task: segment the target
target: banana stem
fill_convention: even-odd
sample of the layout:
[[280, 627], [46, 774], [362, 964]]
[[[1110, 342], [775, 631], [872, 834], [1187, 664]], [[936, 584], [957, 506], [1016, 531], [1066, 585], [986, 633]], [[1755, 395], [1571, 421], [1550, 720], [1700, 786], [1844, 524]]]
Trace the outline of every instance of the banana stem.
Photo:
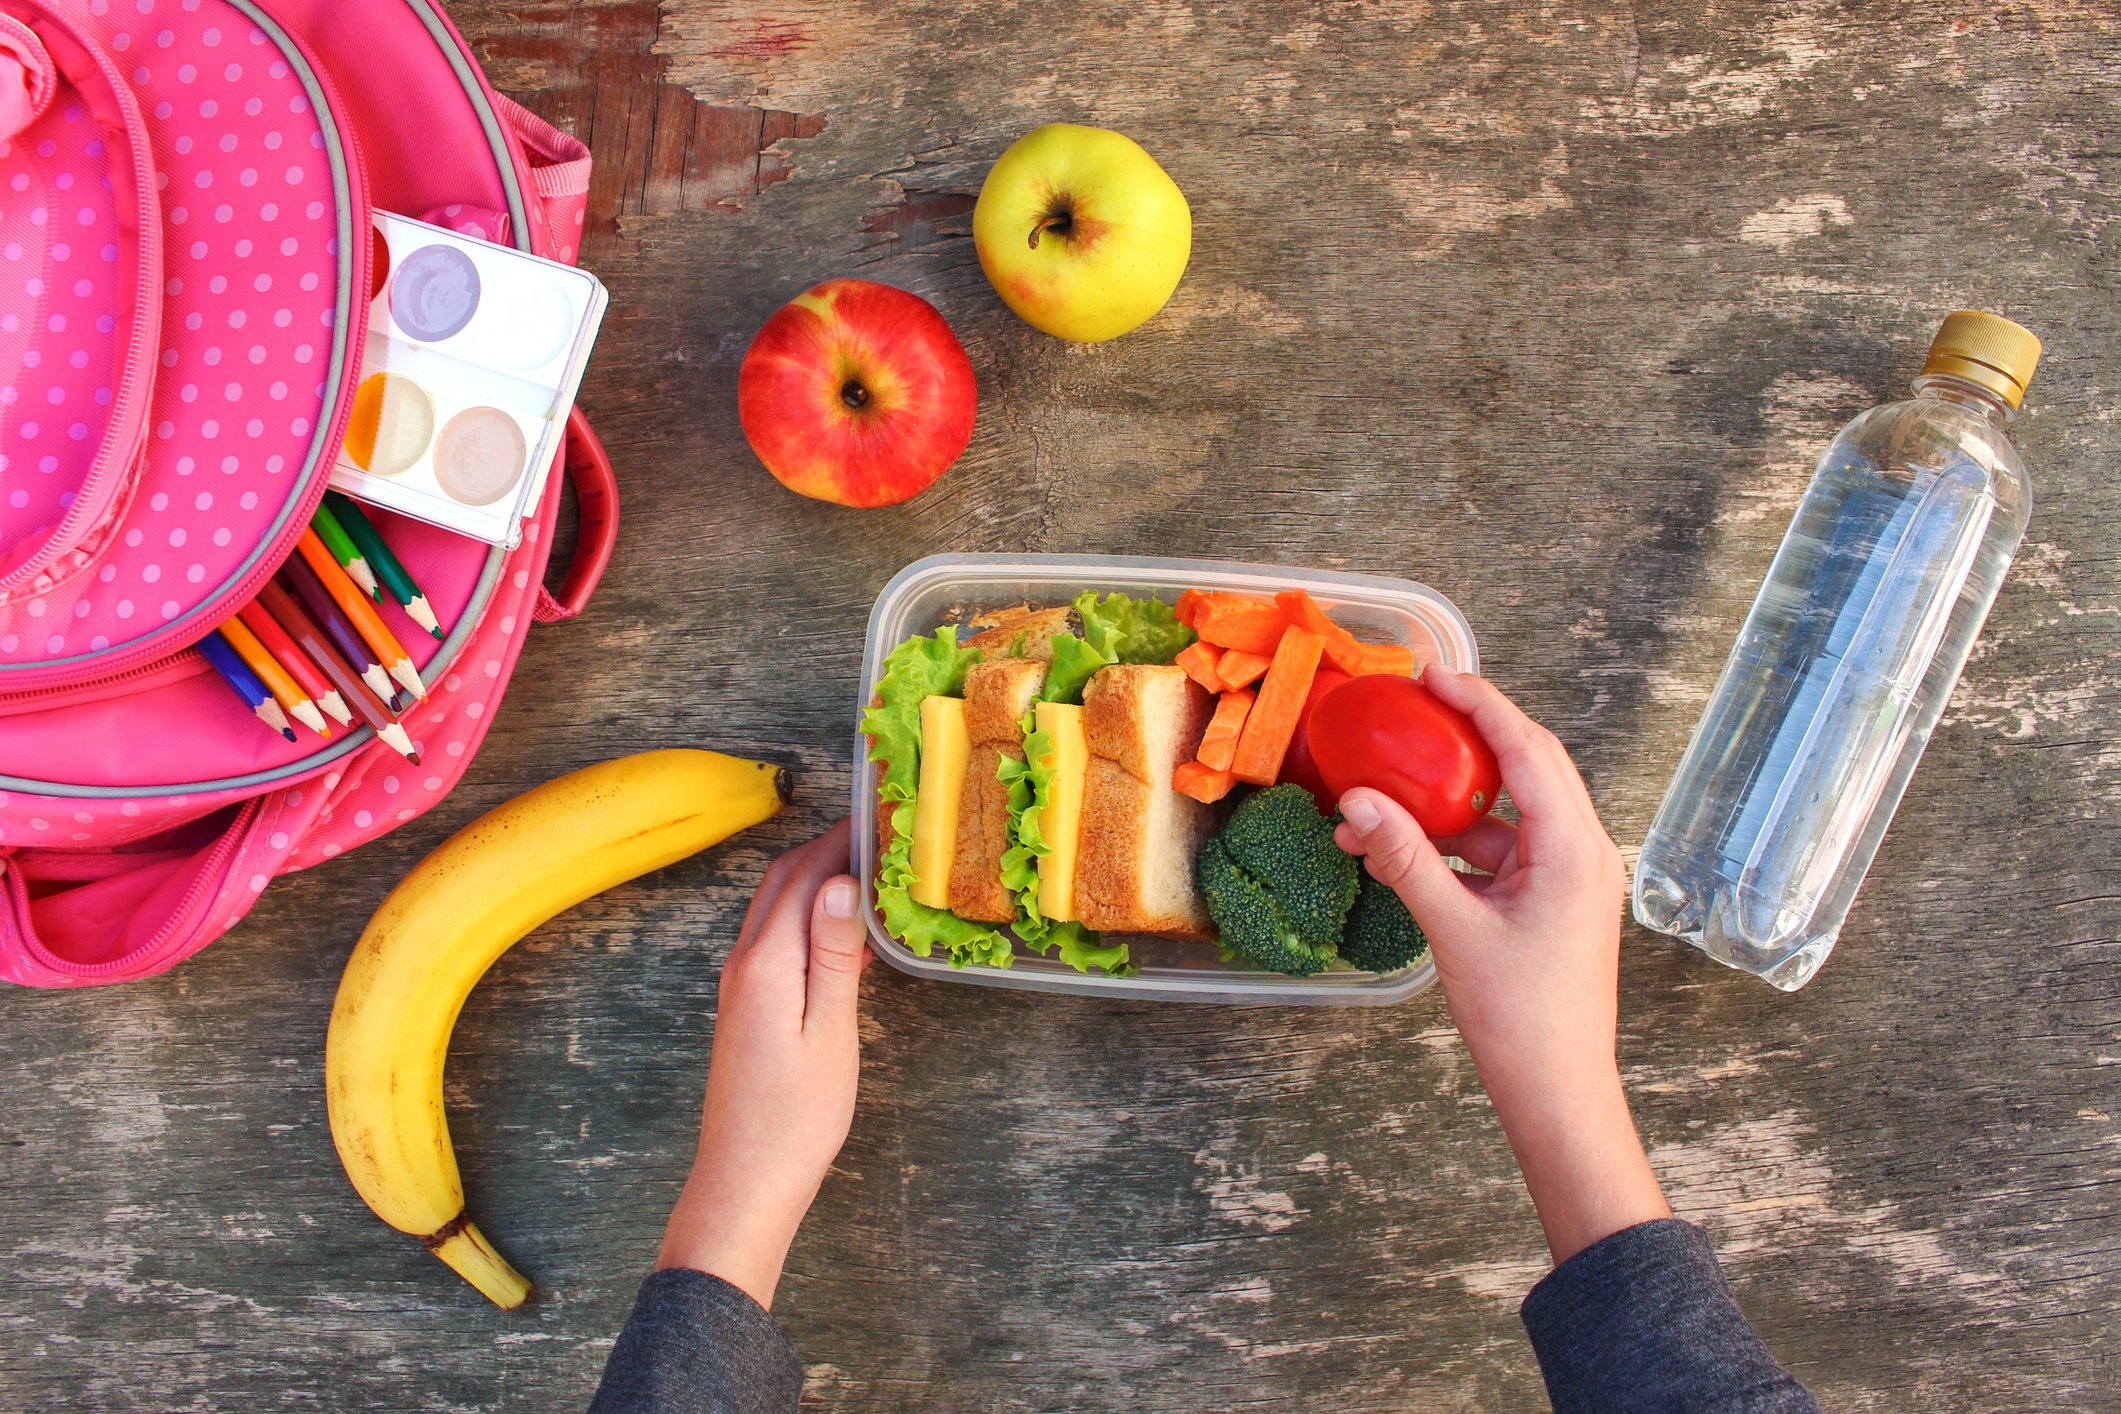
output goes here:
[[431, 1251], [502, 1309], [513, 1310], [522, 1304], [531, 1290], [531, 1283], [518, 1273], [497, 1253], [487, 1238], [461, 1213], [456, 1219], [423, 1242]]

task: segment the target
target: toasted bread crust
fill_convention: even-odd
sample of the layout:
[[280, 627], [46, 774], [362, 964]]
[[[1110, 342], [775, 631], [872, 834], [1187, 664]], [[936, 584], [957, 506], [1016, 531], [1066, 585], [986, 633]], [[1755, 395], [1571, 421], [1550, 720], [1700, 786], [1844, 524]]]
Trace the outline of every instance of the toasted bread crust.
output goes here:
[[1023, 715], [1033, 708], [1047, 672], [1046, 664], [1034, 660], [1018, 658], [976, 663], [967, 670], [964, 689], [966, 727], [970, 743], [976, 747], [984, 743], [1021, 744]]
[[974, 664], [967, 672], [964, 691], [967, 730], [972, 746], [960, 804], [957, 835], [949, 885], [950, 910], [969, 920], [999, 923], [1012, 922], [1017, 914], [1016, 900], [1000, 881], [1000, 860], [1009, 847], [1008, 789], [996, 776], [1002, 759], [1024, 760], [1022, 718], [1034, 703], [1045, 678], [1045, 664], [1027, 659], [1002, 659]]
[[1215, 810], [1172, 789], [1171, 778], [1177, 764], [1194, 756], [1213, 712], [1213, 698], [1176, 665], [1115, 665], [1093, 676], [1084, 693], [1084, 727], [1091, 759], [1085, 789], [1075, 891], [1075, 908], [1084, 925], [1102, 932], [1145, 933], [1184, 941], [1208, 941], [1218, 936], [1193, 876], [1196, 857], [1214, 825]]
[[965, 919], [1006, 924], [1017, 916], [1016, 900], [1000, 881], [1000, 859], [1010, 846], [1006, 789], [995, 777], [1002, 758], [1023, 760], [1022, 746], [1004, 747], [988, 744], [972, 748], [960, 812], [948, 894], [950, 910]]
[[[983, 630], [960, 643], [962, 647], [982, 649], [989, 661], [1002, 660], [1006, 655], [1049, 664], [1053, 656], [1051, 636], [1069, 630], [1073, 621], [1071, 608], [1065, 606], [1040, 610], [1020, 606], [979, 616], [968, 625]], [[1020, 635], [1022, 639], [1021, 647], [1016, 644]]]

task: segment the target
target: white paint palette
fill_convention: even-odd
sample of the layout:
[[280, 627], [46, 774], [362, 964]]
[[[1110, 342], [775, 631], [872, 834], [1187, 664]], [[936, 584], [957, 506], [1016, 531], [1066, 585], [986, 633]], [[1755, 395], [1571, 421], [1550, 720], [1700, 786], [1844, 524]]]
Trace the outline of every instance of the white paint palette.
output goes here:
[[371, 309], [360, 379], [331, 485], [360, 499], [481, 540], [512, 547], [520, 541], [520, 522], [541, 494], [609, 296], [589, 272], [388, 213], [376, 212]]

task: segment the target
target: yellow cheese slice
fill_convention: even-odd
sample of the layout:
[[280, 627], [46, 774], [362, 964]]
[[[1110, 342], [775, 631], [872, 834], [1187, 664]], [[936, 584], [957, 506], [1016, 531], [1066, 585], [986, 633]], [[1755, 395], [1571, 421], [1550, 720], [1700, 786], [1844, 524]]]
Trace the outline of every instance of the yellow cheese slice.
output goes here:
[[1041, 702], [1035, 706], [1034, 728], [1049, 735], [1055, 747], [1041, 763], [1055, 767], [1050, 806], [1042, 811], [1038, 822], [1041, 836], [1051, 847], [1051, 852], [1038, 860], [1038, 903], [1040, 914], [1052, 921], [1075, 921], [1074, 890], [1088, 755], [1081, 705]]
[[963, 699], [932, 695], [921, 702], [922, 748], [914, 815], [911, 866], [917, 877], [907, 894], [915, 901], [931, 907], [948, 909], [948, 884], [954, 857], [962, 792], [971, 750]]

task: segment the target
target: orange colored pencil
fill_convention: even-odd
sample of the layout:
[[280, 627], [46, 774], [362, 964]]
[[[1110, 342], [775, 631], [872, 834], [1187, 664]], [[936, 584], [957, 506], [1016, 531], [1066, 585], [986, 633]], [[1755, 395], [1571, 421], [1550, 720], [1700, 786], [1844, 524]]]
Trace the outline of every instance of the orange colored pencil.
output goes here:
[[238, 611], [238, 616], [322, 710], [340, 725], [350, 725], [354, 716], [336, 689], [261, 603], [254, 600]]
[[329, 740], [332, 735], [322, 713], [306, 691], [248, 627], [237, 618], [226, 621], [217, 629], [291, 717]]
[[405, 649], [392, 634], [372, 604], [313, 529], [305, 528], [299, 543], [300, 552], [343, 613], [375, 652], [388, 674], [424, 701], [427, 692]]

